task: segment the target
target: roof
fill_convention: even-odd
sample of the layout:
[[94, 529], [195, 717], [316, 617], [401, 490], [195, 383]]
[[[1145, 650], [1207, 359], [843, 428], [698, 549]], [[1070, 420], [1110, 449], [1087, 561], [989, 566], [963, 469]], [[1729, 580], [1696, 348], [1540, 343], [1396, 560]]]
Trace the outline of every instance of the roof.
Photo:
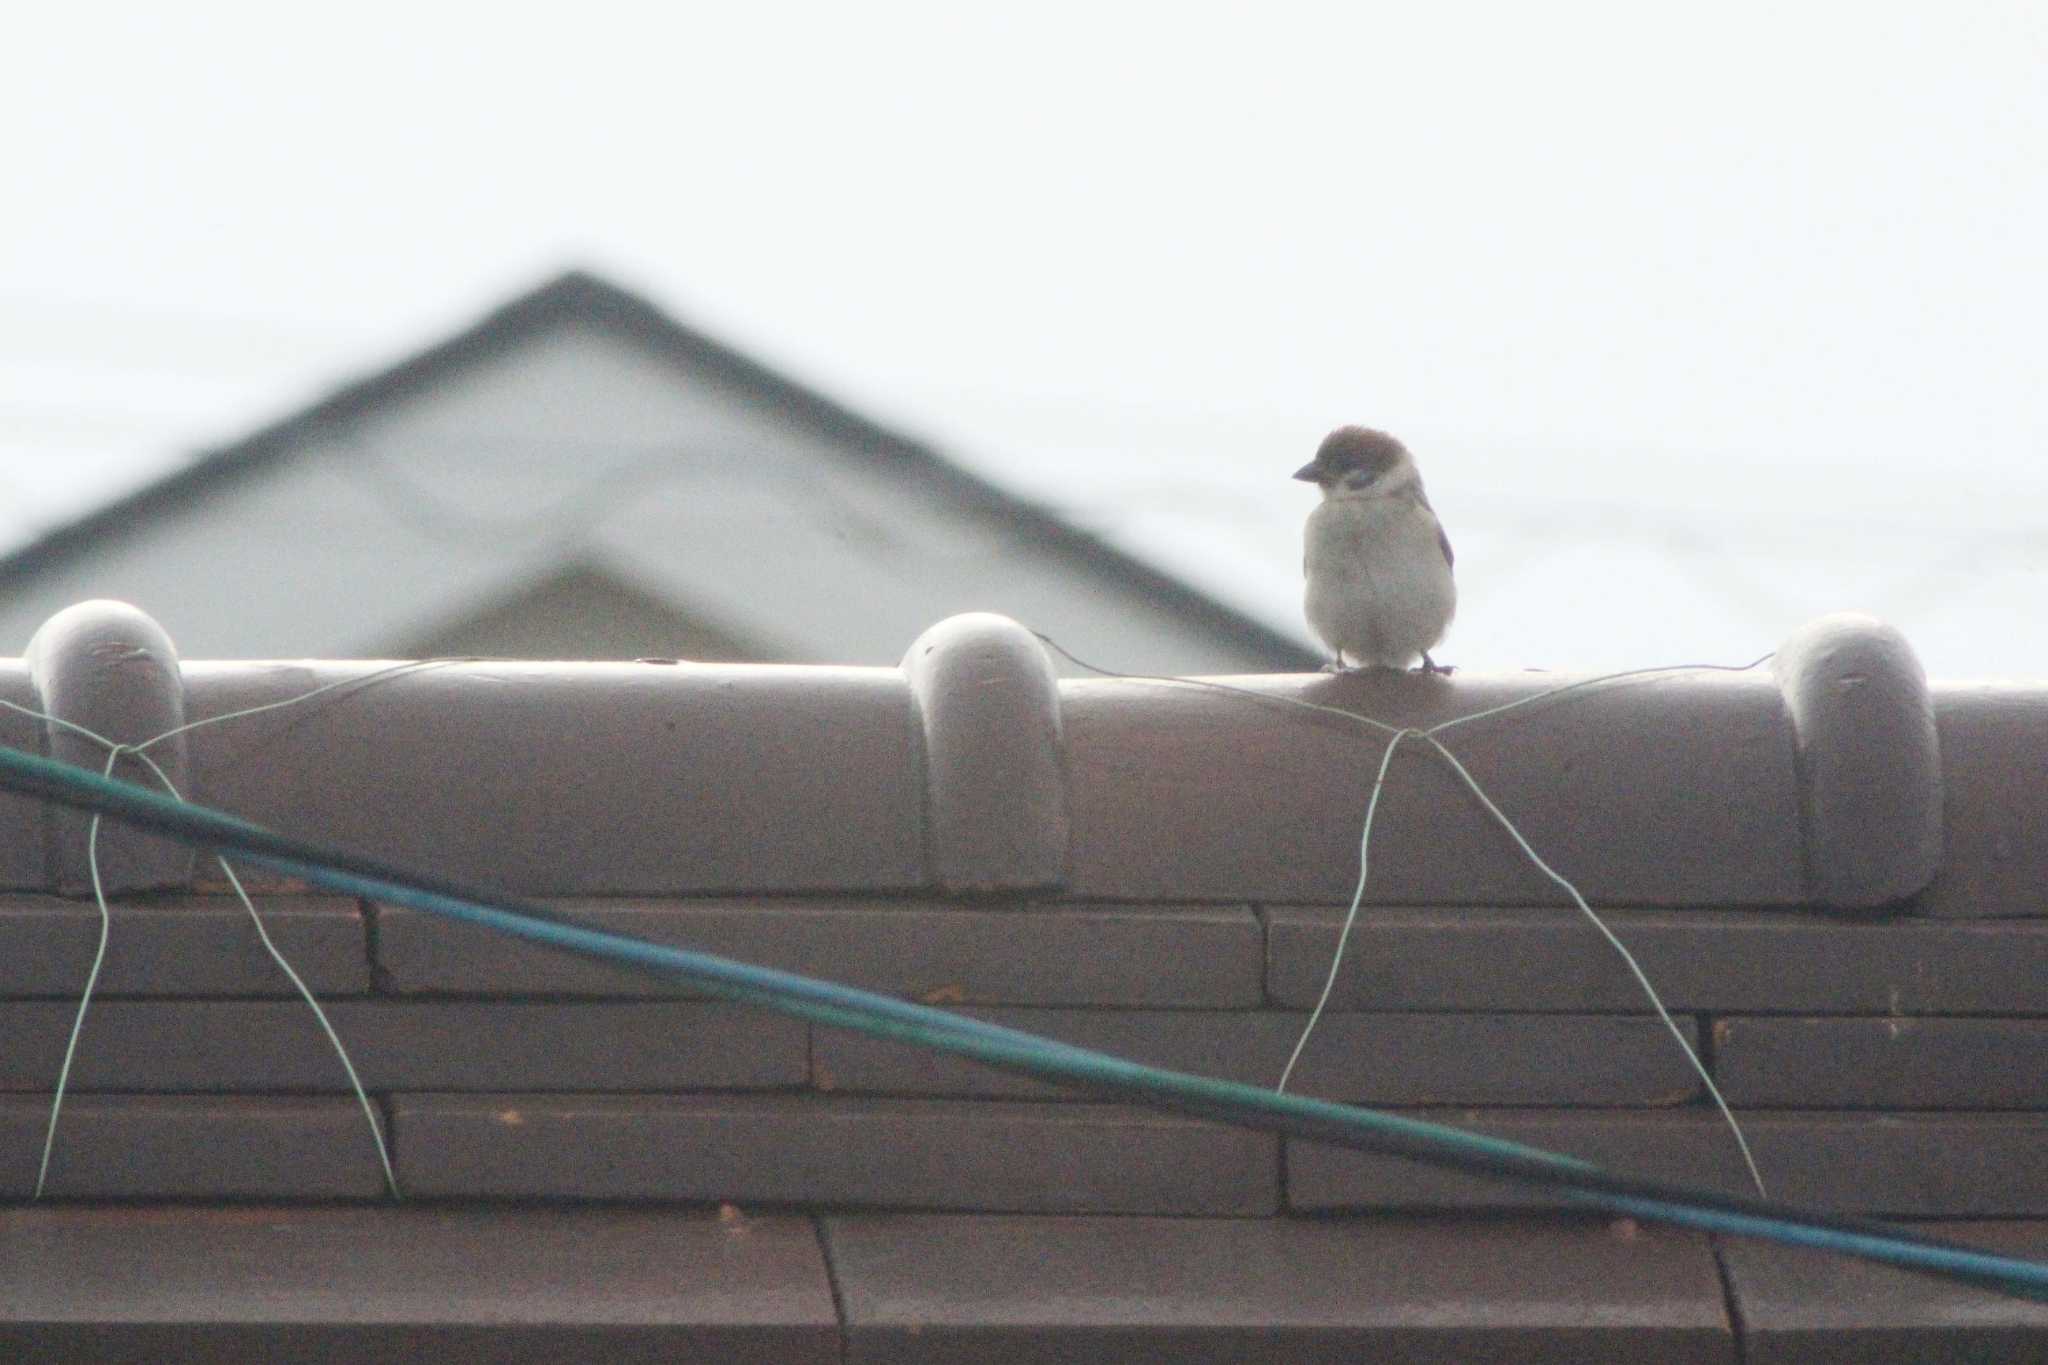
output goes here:
[[0, 558], [0, 598], [60, 564], [90, 554], [102, 541], [224, 492], [327, 432], [443, 384], [451, 376], [565, 325], [580, 325], [633, 341], [675, 366], [727, 380], [879, 466], [909, 474], [966, 508], [995, 513], [1080, 567], [1112, 576], [1191, 625], [1239, 643], [1269, 659], [1272, 667], [1313, 666], [1320, 660], [1307, 645], [1194, 589], [1186, 583], [1122, 551], [1042, 507], [971, 473], [932, 447], [880, 424], [691, 328], [651, 303], [588, 272], [572, 271], [497, 309], [470, 328], [390, 368], [342, 387], [326, 398], [231, 445], [204, 452], [185, 467], [77, 519]]
[[[1361, 808], [1386, 737], [1290, 699], [1419, 727], [1514, 702], [1520, 709], [1439, 732], [1541, 853], [1586, 892], [1656, 986], [1740, 1117], [1775, 1197], [1943, 1227], [1963, 1243], [2041, 1254], [2048, 1249], [2048, 687], [1927, 682], [1899, 633], [1862, 617], [1818, 621], [1785, 644], [1771, 673], [1690, 673], [1575, 688], [1556, 676], [1275, 675], [1228, 680], [1250, 696], [1156, 681], [1059, 679], [1021, 626], [986, 615], [935, 624], [896, 668], [643, 664], [181, 663], [159, 627], [129, 607], [87, 603], [48, 624], [31, 662], [0, 661], [0, 700], [53, 708], [74, 728], [0, 713], [0, 743], [99, 767], [86, 729], [124, 743], [334, 684], [316, 699], [191, 730], [150, 750], [184, 792], [257, 821], [526, 893], [633, 936], [818, 975], [1150, 1061], [1270, 1086], [1326, 982], [1331, 999], [1293, 1088], [1480, 1130], [1647, 1176], [1742, 1190], [1736, 1149], [1628, 968], [1421, 744], [1391, 767], [1362, 914], [1331, 971], [1358, 866]], [[327, 1007], [388, 1127], [407, 1204], [390, 1207], [362, 1118], [330, 1053], [213, 871], [182, 851], [108, 827], [100, 869], [117, 894], [101, 996], [84, 1033], [50, 1174], [61, 1203], [4, 1215], [17, 1260], [0, 1338], [176, 1356], [204, 1343], [260, 1355], [451, 1345], [483, 1357], [693, 1349], [727, 1359], [1558, 1359], [2040, 1359], [2048, 1309], [1805, 1252], [1579, 1215], [1552, 1196], [1287, 1137], [1085, 1099], [896, 1044], [701, 998], [425, 915], [252, 876], [265, 923]], [[0, 1102], [0, 1189], [24, 1198], [98, 917], [85, 903], [85, 821], [0, 798], [0, 1026], [12, 1042]]]

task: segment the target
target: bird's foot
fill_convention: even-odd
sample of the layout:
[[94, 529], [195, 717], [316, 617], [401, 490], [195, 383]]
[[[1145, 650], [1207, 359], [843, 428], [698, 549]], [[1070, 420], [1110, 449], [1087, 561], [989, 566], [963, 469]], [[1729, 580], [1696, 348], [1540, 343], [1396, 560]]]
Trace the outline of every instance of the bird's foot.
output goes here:
[[1324, 674], [1341, 674], [1352, 670], [1342, 663], [1341, 658], [1323, 663], [1320, 670]]
[[1455, 670], [1454, 666], [1442, 665], [1436, 663], [1430, 656], [1426, 650], [1422, 655], [1422, 663], [1415, 671], [1426, 676], [1431, 675], [1450, 676]]

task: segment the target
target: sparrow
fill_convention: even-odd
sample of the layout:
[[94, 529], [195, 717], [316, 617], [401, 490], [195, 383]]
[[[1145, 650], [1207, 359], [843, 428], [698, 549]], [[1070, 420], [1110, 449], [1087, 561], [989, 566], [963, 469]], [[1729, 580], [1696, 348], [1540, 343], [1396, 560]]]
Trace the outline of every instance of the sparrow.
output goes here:
[[1323, 440], [1314, 459], [1292, 477], [1319, 486], [1322, 501], [1309, 515], [1305, 529], [1305, 613], [1310, 626], [1337, 656], [1333, 668], [1358, 667], [1406, 668], [1419, 656], [1423, 673], [1449, 672], [1432, 660], [1428, 651], [1442, 639], [1456, 608], [1452, 547], [1426, 496], [1416, 464], [1403, 443], [1387, 433], [1359, 426], [1342, 426]]

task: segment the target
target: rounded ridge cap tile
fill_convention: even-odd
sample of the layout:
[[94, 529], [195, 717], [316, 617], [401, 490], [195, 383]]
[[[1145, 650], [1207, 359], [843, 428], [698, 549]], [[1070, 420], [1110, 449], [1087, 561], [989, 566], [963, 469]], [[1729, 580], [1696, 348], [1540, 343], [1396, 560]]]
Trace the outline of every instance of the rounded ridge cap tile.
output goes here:
[[[148, 749], [149, 764], [126, 754], [112, 767], [112, 776], [153, 788], [161, 787], [157, 769], [181, 791], [189, 791], [188, 746], [180, 729], [185, 723], [184, 683], [178, 653], [165, 629], [141, 609], [121, 601], [98, 599], [78, 603], [51, 616], [34, 634], [24, 655], [38, 708], [51, 718], [44, 723], [46, 751], [52, 758], [97, 772], [106, 769], [108, 752], [100, 739], [127, 746], [169, 736]], [[96, 845], [102, 884], [109, 894], [189, 884], [196, 861], [192, 851], [111, 823], [102, 828]], [[66, 894], [83, 894], [93, 886], [87, 855], [92, 817], [84, 812], [51, 809], [45, 818], [50, 883]]]
[[1061, 695], [1049, 656], [1032, 632], [1005, 616], [979, 612], [951, 617], [929, 628], [913, 644], [901, 664], [922, 724], [928, 860], [932, 876], [942, 890], [978, 894], [1016, 893], [1060, 888], [1065, 885], [1070, 826]]
[[1846, 909], [1877, 908], [1902, 902], [1926, 888], [1940, 869], [1944, 850], [1943, 783], [1940, 747], [1925, 673], [1909, 642], [1898, 629], [1863, 613], [1837, 613], [1807, 623], [1784, 642], [1773, 663], [1795, 737], [1809, 894], [1817, 904]]

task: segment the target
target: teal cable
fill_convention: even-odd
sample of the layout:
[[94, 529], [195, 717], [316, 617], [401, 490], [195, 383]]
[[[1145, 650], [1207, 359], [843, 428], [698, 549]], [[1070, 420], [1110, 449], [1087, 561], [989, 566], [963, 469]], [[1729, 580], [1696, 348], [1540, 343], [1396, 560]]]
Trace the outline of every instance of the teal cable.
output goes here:
[[2048, 1264], [1979, 1250], [1878, 1223], [1801, 1210], [1781, 1203], [1617, 1175], [1573, 1157], [1399, 1115], [1150, 1066], [876, 993], [617, 934], [533, 904], [276, 833], [245, 820], [41, 757], [0, 747], [0, 786], [106, 815], [188, 844], [213, 850], [341, 893], [468, 922], [548, 947], [629, 967], [731, 1000], [778, 1010], [807, 1020], [962, 1055], [1002, 1068], [1112, 1096], [1249, 1127], [1545, 1186], [1586, 1207], [1673, 1224], [1849, 1254], [2018, 1296], [2048, 1300]]

